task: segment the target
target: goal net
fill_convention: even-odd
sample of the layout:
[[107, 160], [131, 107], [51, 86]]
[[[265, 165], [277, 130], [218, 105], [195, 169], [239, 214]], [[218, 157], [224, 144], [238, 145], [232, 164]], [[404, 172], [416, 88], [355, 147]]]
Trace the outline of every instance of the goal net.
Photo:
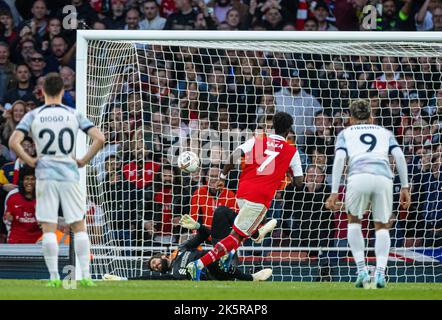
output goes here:
[[[334, 145], [337, 134], [349, 125], [349, 104], [352, 99], [367, 98], [372, 106], [374, 122], [393, 131], [406, 156], [412, 191], [412, 207], [406, 211], [399, 206], [400, 184], [397, 175], [394, 181], [394, 208], [391, 220], [391, 248], [387, 270], [390, 282], [442, 281], [442, 200], [441, 151], [442, 97], [442, 42], [408, 41], [405, 35], [398, 41], [370, 40], [362, 34], [359, 41], [339, 40], [340, 33], [326, 33], [321, 41], [301, 41], [276, 33], [266, 34], [266, 40], [228, 40], [213, 40], [212, 32], [186, 39], [184, 33], [167, 41], [157, 33], [143, 33], [147, 38], [136, 38], [132, 33], [121, 33], [122, 39], [109, 39], [109, 34], [96, 32], [93, 37], [82, 31], [78, 65], [79, 107], [106, 135], [106, 145], [86, 169], [86, 184], [89, 210], [87, 220], [92, 243], [92, 272], [98, 278], [107, 273], [128, 277], [137, 277], [147, 272], [145, 262], [153, 253], [162, 252], [168, 254], [193, 234], [179, 226], [178, 221], [183, 214], [190, 214], [201, 223], [209, 224], [215, 207], [231, 204], [229, 192], [223, 196], [215, 192], [213, 186], [228, 155], [241, 143], [252, 136], [270, 133], [273, 114], [278, 111], [289, 112], [294, 118], [293, 131], [288, 140], [300, 150], [305, 179], [304, 186], [297, 190], [288, 181], [283, 181], [265, 218], [278, 220], [276, 230], [259, 245], [247, 240], [239, 250], [239, 266], [249, 273], [265, 267], [273, 267], [274, 281], [354, 281], [356, 268], [348, 247], [346, 210], [331, 212], [323, 205], [330, 192]], [[190, 175], [177, 169], [176, 157], [185, 150], [196, 152], [202, 161], [200, 170]], [[375, 265], [374, 244], [374, 228], [368, 209], [362, 223], [368, 264]], [[234, 193], [237, 187], [241, 165], [229, 174], [227, 188]], [[341, 201], [346, 196], [344, 179], [340, 191]], [[134, 40], [123, 40], [129, 36]]]

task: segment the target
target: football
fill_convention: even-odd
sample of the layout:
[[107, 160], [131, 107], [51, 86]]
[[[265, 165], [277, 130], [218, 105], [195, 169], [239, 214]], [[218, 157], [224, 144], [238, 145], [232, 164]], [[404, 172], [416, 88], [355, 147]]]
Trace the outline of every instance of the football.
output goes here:
[[200, 161], [198, 156], [193, 152], [189, 151], [184, 151], [186, 152], [181, 153], [178, 158], [178, 167], [185, 172], [190, 173], [194, 172], [198, 169], [200, 165]]

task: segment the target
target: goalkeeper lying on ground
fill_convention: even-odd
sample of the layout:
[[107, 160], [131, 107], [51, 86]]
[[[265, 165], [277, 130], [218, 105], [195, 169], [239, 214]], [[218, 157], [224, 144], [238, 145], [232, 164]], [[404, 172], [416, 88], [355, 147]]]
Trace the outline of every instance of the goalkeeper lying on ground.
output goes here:
[[[214, 212], [213, 220], [211, 229], [195, 221], [188, 215], [183, 216], [180, 223], [183, 227], [192, 230], [197, 230], [196, 234], [188, 240], [181, 244], [176, 251], [169, 256], [161, 253], [156, 254], [146, 261], [146, 266], [150, 270], [160, 274], [148, 274], [135, 278], [131, 278], [128, 280], [183, 280], [190, 279], [186, 269], [187, 264], [198, 259], [210, 250], [205, 250], [199, 249], [200, 244], [207, 240], [211, 237], [212, 244], [216, 243], [230, 233], [236, 214], [234, 211], [226, 207], [220, 206]], [[235, 252], [231, 252], [220, 260], [209, 265], [204, 269], [200, 280], [231, 280], [254, 281], [266, 281], [272, 274], [272, 268], [264, 269], [253, 274], [244, 273], [237, 268], [238, 258]], [[276, 225], [276, 220], [272, 219], [255, 233], [252, 237], [256, 243], [260, 243], [264, 239], [265, 235], [272, 231]], [[103, 277], [104, 280], [125, 280], [127, 279], [112, 275], [106, 274]]]

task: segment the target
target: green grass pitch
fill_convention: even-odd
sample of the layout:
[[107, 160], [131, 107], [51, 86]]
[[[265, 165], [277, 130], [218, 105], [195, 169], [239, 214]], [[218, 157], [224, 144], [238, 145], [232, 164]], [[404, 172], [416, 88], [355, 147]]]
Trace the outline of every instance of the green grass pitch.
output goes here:
[[351, 283], [287, 282], [220, 282], [216, 281], [208, 282], [175, 281], [141, 281], [97, 282], [97, 287], [77, 287], [77, 289], [45, 288], [46, 281], [32, 280], [0, 280], [0, 300], [9, 299], [139, 299], [177, 300], [184, 299], [188, 300], [197, 299], [203, 300], [210, 299], [214, 300], [221, 299], [249, 300], [294, 299], [376, 299], [442, 299], [442, 283], [390, 283], [387, 288], [374, 290], [356, 289]]

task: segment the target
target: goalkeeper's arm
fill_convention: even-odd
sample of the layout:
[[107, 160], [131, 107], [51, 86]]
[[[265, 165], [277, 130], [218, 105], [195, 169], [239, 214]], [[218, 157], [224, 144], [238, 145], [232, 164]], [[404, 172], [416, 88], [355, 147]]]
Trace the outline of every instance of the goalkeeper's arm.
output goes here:
[[183, 251], [192, 250], [196, 248], [202, 243], [208, 239], [211, 234], [210, 229], [207, 227], [203, 225], [198, 223], [197, 233], [187, 240], [181, 244], [178, 247], [180, 251]]

